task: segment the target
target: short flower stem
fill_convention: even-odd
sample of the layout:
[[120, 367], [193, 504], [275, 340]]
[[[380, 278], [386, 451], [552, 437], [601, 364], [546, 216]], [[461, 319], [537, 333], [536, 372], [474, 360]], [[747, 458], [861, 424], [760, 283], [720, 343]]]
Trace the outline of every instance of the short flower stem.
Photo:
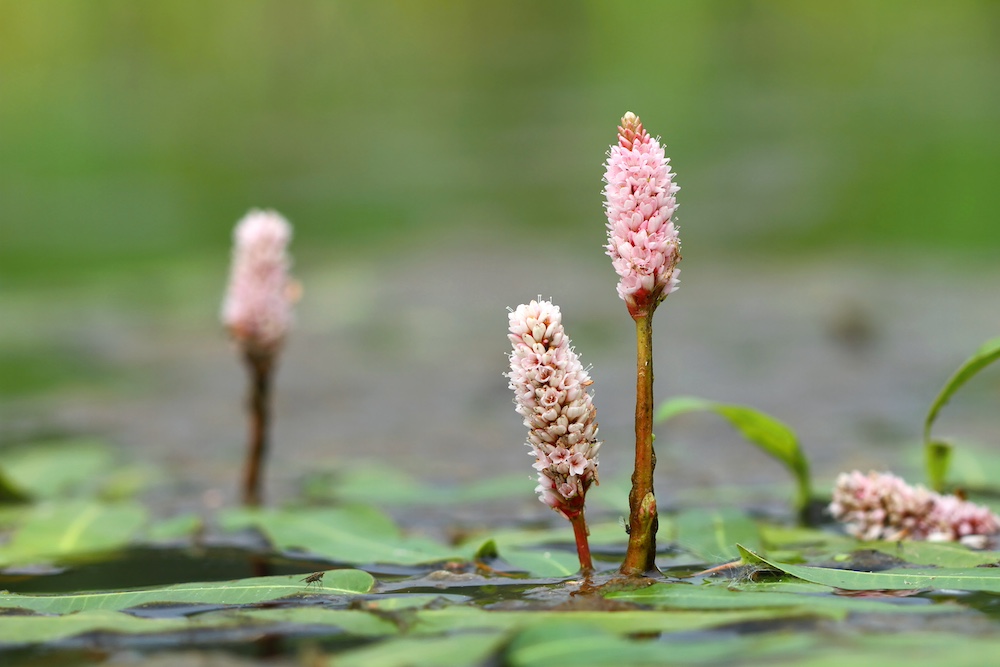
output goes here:
[[653, 413], [652, 321], [652, 313], [635, 315], [637, 343], [637, 393], [635, 418], [636, 450], [635, 465], [630, 496], [629, 541], [625, 559], [620, 569], [622, 574], [630, 576], [641, 576], [648, 572], [655, 570], [656, 538], [658, 523], [653, 483], [653, 474], [656, 460], [653, 445], [652, 423]]
[[579, 558], [581, 567], [581, 573], [585, 575], [592, 573], [594, 569], [589, 548], [588, 537], [589, 532], [586, 523], [584, 512], [581, 510], [578, 514], [574, 515], [570, 520], [572, 524]]
[[270, 392], [273, 354], [246, 351], [244, 357], [250, 376], [250, 393], [248, 403], [250, 423], [250, 436], [243, 478], [243, 504], [249, 506], [259, 506], [262, 501], [262, 484], [264, 460], [267, 454], [270, 419]]

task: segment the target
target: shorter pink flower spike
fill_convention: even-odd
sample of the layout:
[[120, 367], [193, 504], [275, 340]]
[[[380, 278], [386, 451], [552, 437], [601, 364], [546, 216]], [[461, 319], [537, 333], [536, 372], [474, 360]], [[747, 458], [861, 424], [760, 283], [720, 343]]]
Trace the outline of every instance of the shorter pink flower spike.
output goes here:
[[901, 478], [890, 473], [869, 472], [866, 476], [859, 471], [842, 474], [837, 478], [829, 511], [834, 518], [843, 523], [848, 533], [864, 541], [881, 540], [892, 541], [904, 539], [936, 541], [961, 541], [976, 547], [986, 543], [986, 537], [1000, 532], [1000, 518], [987, 508], [964, 500], [954, 495], [945, 496], [926, 489], [920, 485], [910, 486]]
[[597, 441], [596, 409], [587, 388], [592, 382], [564, 332], [559, 308], [549, 301], [534, 301], [520, 306], [509, 314], [509, 337], [511, 344], [509, 386], [514, 392], [516, 408], [529, 430], [527, 443], [536, 459], [533, 467], [539, 471], [537, 491], [541, 501], [571, 520], [583, 511], [585, 494], [592, 483], [597, 483], [597, 454], [601, 443]]
[[256, 354], [273, 354], [279, 348], [291, 325], [295, 286], [289, 274], [291, 262], [286, 249], [292, 235], [291, 225], [275, 211], [250, 210], [234, 229], [234, 244], [229, 282], [222, 308], [221, 319], [234, 339], [248, 352]]
[[671, 217], [677, 208], [675, 193], [680, 189], [673, 181], [674, 176], [660, 142], [649, 135], [636, 115], [628, 111], [624, 116], [618, 129], [618, 143], [610, 147], [604, 175], [608, 237], [606, 249], [620, 278], [617, 290], [633, 317], [648, 316], [666, 296], [676, 290], [679, 282], [680, 238]]

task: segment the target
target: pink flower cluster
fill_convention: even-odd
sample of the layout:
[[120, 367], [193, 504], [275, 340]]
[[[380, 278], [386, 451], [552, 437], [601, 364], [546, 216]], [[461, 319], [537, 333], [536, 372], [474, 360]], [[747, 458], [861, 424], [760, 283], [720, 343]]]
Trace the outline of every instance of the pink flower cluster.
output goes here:
[[987, 508], [964, 500], [954, 495], [944, 496], [919, 486], [910, 486], [900, 477], [887, 473], [869, 472], [866, 476], [859, 471], [841, 474], [837, 479], [829, 509], [834, 518], [845, 524], [847, 532], [862, 540], [894, 540], [907, 539], [937, 541], [964, 541], [974, 545], [982, 543], [985, 536], [1000, 532], [1000, 519]]
[[648, 314], [669, 294], [677, 289], [680, 270], [676, 266], [681, 258], [678, 231], [671, 219], [677, 206], [674, 194], [680, 189], [673, 181], [673, 175], [661, 144], [646, 132], [637, 116], [630, 112], [625, 114], [618, 129], [618, 145], [611, 145], [604, 175], [608, 234], [607, 251], [620, 278], [617, 290], [633, 316]]
[[584, 496], [591, 484], [597, 482], [597, 454], [600, 444], [597, 440], [596, 410], [586, 389], [592, 382], [564, 332], [559, 308], [548, 301], [534, 301], [520, 306], [509, 314], [509, 338], [513, 347], [510, 357], [509, 387], [514, 391], [516, 408], [529, 429], [528, 442], [537, 461], [533, 466], [538, 472], [538, 492], [542, 501], [571, 520], [583, 510]]
[[221, 319], [232, 335], [246, 350], [253, 353], [272, 354], [277, 350], [291, 326], [294, 295], [293, 283], [289, 275], [291, 261], [286, 250], [292, 234], [291, 226], [282, 216], [273, 211], [251, 210], [237, 225], [234, 231], [234, 245], [229, 282], [222, 308]]

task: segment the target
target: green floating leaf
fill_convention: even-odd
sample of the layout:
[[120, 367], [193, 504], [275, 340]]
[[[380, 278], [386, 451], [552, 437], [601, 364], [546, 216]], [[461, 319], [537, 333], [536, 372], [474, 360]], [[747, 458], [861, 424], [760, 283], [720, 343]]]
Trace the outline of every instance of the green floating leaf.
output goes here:
[[755, 545], [761, 545], [761, 536], [756, 522], [743, 512], [733, 508], [722, 508], [713, 510], [699, 509], [684, 510], [673, 518], [674, 530], [665, 531], [679, 546], [697, 557], [701, 563], [718, 563], [739, 558], [737, 543]]
[[725, 419], [747, 439], [784, 464], [793, 475], [797, 483], [796, 507], [801, 512], [805, 512], [811, 497], [811, 492], [808, 463], [799, 445], [797, 437], [792, 429], [775, 418], [754, 409], [744, 406], [720, 403], [694, 397], [678, 397], [662, 403], [657, 410], [654, 417], [657, 422], [663, 422], [681, 414], [692, 412], [713, 412]]
[[[200, 626], [209, 625], [213, 627], [240, 627], [248, 622], [302, 626], [324, 626], [351, 635], [362, 637], [394, 636], [400, 633], [400, 626], [392, 620], [391, 612], [394, 608], [378, 606], [379, 615], [365, 611], [349, 609], [332, 609], [314, 605], [296, 607], [271, 609], [248, 609], [216, 611], [197, 615]], [[388, 598], [395, 601], [399, 598]]]
[[[416, 612], [408, 629], [408, 633], [423, 635], [488, 630], [516, 630], [531, 627], [547, 628], [563, 622], [596, 627], [615, 634], [628, 635], [639, 633], [665, 633], [698, 631], [738, 623], [818, 616], [831, 617], [831, 613], [803, 608], [789, 608], [720, 610], [622, 611], [535, 611], [528, 613], [512, 611], [489, 611], [476, 607], [455, 605], [439, 609], [425, 609]], [[832, 616], [839, 619], [843, 614], [838, 611]]]
[[84, 612], [65, 616], [39, 616], [17, 615], [0, 616], [0, 645], [23, 645], [58, 641], [79, 635], [101, 631], [123, 634], [154, 633], [190, 630], [192, 624], [185, 618], [163, 618], [159, 619], [141, 618], [114, 611], [101, 610]]
[[795, 657], [809, 650], [816, 639], [801, 633], [770, 636], [756, 634], [745, 636], [713, 636], [698, 640], [682, 642], [643, 641], [612, 635], [597, 627], [572, 624], [564, 620], [524, 630], [511, 640], [503, 656], [502, 664], [514, 667], [551, 667], [555, 665], [577, 665], [590, 667], [632, 665], [747, 664], [747, 659], [755, 656]]
[[956, 391], [980, 371], [1000, 357], [1000, 337], [988, 341], [983, 345], [957, 369], [955, 373], [950, 377], [932, 403], [925, 420], [924, 427], [924, 442], [929, 444], [932, 425], [940, 411]]
[[53, 614], [60, 614], [97, 609], [117, 611], [143, 605], [165, 603], [228, 605], [253, 604], [298, 594], [351, 595], [366, 593], [375, 585], [371, 574], [357, 570], [330, 570], [319, 582], [307, 583], [299, 575], [262, 577], [231, 581], [190, 583], [123, 591], [85, 592], [51, 595], [26, 595], [0, 593], [0, 608], [18, 608]]
[[461, 550], [443, 545], [428, 539], [405, 537], [391, 519], [374, 508], [361, 506], [330, 508], [300, 508], [285, 510], [232, 510], [220, 513], [219, 522], [225, 528], [231, 530], [254, 527], [262, 531], [276, 548], [285, 551], [304, 551], [340, 563], [365, 564], [383, 563], [409, 565], [438, 562], [457, 558], [469, 560], [472, 554], [472, 549]]
[[701, 585], [677, 583], [658, 583], [642, 589], [609, 593], [606, 597], [660, 608], [689, 610], [789, 608], [807, 610], [839, 619], [849, 612], [866, 613], [943, 613], [960, 611], [964, 608], [958, 605], [933, 604], [917, 605], [913, 604], [901, 605], [881, 600], [845, 597], [832, 595], [833, 588], [802, 583], [787, 585], [780, 591], [771, 590], [770, 587], [749, 583], [735, 590], [722, 585]]
[[502, 559], [517, 569], [539, 577], [564, 577], [574, 575], [580, 568], [578, 554], [564, 551], [556, 551], [552, 550], [540, 551], [509, 548], [501, 551], [500, 555]]
[[9, 482], [23, 493], [32, 497], [46, 499], [62, 497], [76, 493], [91, 491], [97, 486], [95, 482], [112, 467], [113, 457], [111, 448], [105, 443], [94, 439], [79, 439], [37, 442], [14, 447], [4, 451], [3, 460], [3, 471]]
[[135, 503], [104, 504], [86, 501], [72, 501], [61, 503], [45, 503], [34, 507], [24, 515], [11, 540], [0, 548], [0, 563], [24, 563], [41, 560], [65, 559], [88, 553], [112, 549], [128, 544], [146, 520], [147, 514], [144, 507]]
[[118, 635], [180, 633], [179, 642], [189, 641], [191, 632], [209, 630], [244, 629], [251, 623], [263, 630], [269, 626], [292, 624], [302, 626], [325, 626], [337, 632], [359, 637], [379, 637], [399, 634], [398, 626], [389, 620], [364, 611], [333, 609], [310, 606], [284, 609], [248, 609], [215, 611], [187, 617], [161, 618], [140, 617], [107, 609], [82, 611], [58, 616], [44, 615], [0, 615], [0, 645], [22, 645], [56, 641], [91, 632], [106, 632]]
[[157, 542], [169, 542], [191, 538], [203, 529], [203, 520], [198, 514], [188, 513], [158, 521], [147, 528], [144, 536], [146, 541]]
[[864, 572], [780, 563], [763, 557], [740, 546], [740, 550], [745, 562], [763, 564], [802, 580], [847, 590], [906, 590], [939, 589], [989, 592], [1000, 593], [1000, 568], [915, 568], [895, 569], [876, 572]]
[[373, 645], [337, 654], [329, 664], [336, 667], [471, 667], [484, 664], [489, 656], [497, 651], [505, 636], [499, 632], [476, 632], [444, 637], [409, 637], [389, 640]]

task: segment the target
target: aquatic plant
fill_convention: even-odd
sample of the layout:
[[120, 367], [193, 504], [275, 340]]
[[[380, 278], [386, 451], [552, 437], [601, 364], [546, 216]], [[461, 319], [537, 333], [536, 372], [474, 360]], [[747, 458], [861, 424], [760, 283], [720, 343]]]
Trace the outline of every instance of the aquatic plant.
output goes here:
[[680, 242], [672, 217], [677, 206], [674, 194], [679, 190], [660, 142], [649, 135], [636, 115], [628, 111], [623, 117], [618, 130], [618, 143], [611, 146], [606, 164], [605, 187], [608, 238], [607, 251], [620, 278], [617, 289], [635, 323], [637, 343], [637, 392], [635, 416], [635, 465], [630, 496], [629, 544], [621, 572], [628, 575], [639, 575], [655, 569], [655, 540], [658, 523], [653, 481], [655, 458], [652, 429], [653, 414], [652, 319], [656, 307], [678, 287]]
[[588, 533], [584, 513], [585, 496], [591, 485], [597, 483], [597, 454], [601, 444], [597, 439], [596, 409], [587, 388], [592, 382], [564, 331], [559, 307], [548, 301], [532, 300], [509, 313], [509, 339], [511, 343], [509, 386], [513, 391], [516, 410], [529, 430], [527, 443], [536, 459], [533, 466], [538, 472], [537, 492], [541, 501], [569, 520], [573, 526], [581, 569], [585, 573], [593, 570], [587, 537]]
[[262, 499], [263, 462], [268, 448], [271, 382], [276, 360], [292, 322], [296, 287], [289, 274], [291, 261], [286, 249], [293, 233], [290, 224], [277, 212], [254, 209], [239, 221], [234, 230], [234, 243], [229, 280], [220, 318], [241, 351], [250, 376], [249, 410], [250, 432], [242, 486], [243, 500], [246, 505], [259, 505]]

